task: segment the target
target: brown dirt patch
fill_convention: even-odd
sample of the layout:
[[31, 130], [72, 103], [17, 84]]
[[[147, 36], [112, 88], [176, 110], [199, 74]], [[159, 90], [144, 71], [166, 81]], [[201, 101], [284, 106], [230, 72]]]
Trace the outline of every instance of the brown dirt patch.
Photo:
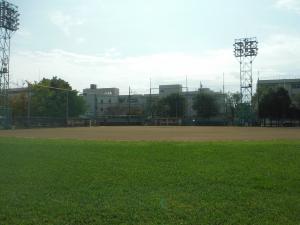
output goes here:
[[300, 140], [300, 128], [262, 128], [226, 127], [147, 127], [141, 126], [139, 127], [103, 127], [81, 128], [34, 129], [24, 130], [18, 130], [0, 131], [0, 137], [38, 138], [47, 139], [69, 139], [92, 140], [128, 141], [141, 141], [145, 140], [154, 141], [215, 141], [238, 140]]

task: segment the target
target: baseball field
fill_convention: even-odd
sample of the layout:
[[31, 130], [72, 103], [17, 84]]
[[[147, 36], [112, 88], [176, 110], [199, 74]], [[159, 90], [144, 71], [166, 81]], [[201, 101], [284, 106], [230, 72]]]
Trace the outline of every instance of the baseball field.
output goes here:
[[144, 224], [148, 225], [183, 224], [219, 225], [246, 224], [295, 225], [300, 223], [300, 128], [245, 128], [223, 127], [98, 127], [96, 128], [73, 128], [20, 130], [0, 131], [0, 225], [55, 224], [60, 225], [79, 224], [102, 224], [106, 225], [129, 224]]

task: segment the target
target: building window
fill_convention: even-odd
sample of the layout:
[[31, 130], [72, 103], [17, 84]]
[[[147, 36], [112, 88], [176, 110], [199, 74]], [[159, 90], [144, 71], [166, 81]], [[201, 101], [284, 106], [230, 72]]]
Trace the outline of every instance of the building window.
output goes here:
[[295, 89], [300, 89], [300, 83], [298, 84], [292, 84], [292, 88]]

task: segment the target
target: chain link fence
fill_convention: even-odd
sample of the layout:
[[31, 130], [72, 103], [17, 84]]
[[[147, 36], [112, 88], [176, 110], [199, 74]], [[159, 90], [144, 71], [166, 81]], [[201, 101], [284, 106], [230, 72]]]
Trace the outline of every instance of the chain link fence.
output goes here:
[[0, 106], [0, 129], [7, 129], [11, 128], [12, 121], [11, 120], [11, 112], [10, 108]]

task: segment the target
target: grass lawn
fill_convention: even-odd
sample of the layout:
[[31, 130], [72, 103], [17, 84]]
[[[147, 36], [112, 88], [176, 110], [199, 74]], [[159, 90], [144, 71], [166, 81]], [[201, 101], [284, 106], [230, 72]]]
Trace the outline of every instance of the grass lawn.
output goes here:
[[41, 140], [0, 138], [0, 225], [55, 224], [60, 225], [81, 224], [129, 224], [166, 225], [170, 224], [233, 225], [275, 224], [290, 225], [300, 224], [300, 142], [231, 142], [209, 143], [135, 142], [116, 142]]

